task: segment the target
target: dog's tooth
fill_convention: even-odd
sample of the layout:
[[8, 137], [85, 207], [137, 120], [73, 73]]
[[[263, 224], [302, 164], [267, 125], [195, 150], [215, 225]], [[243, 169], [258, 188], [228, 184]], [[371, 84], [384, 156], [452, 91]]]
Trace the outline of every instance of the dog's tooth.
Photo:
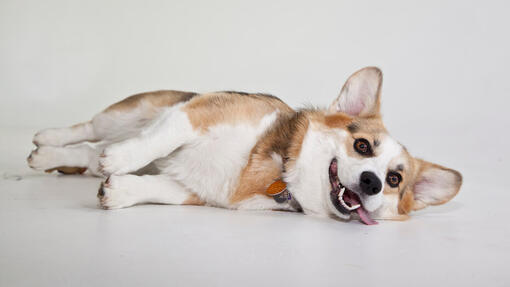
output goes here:
[[342, 198], [345, 191], [345, 188], [341, 188], [339, 194], [338, 193], [338, 198], [340, 201], [344, 201], [343, 200]]
[[349, 209], [351, 210], [354, 210], [360, 208], [361, 206], [362, 205], [358, 204], [353, 206]]
[[358, 208], [362, 206], [359, 204], [355, 205], [351, 207], [347, 205], [343, 199], [343, 195], [345, 192], [346, 188], [344, 187], [342, 187], [339, 193], [338, 198], [340, 202], [342, 205], [343, 206], [350, 211], [356, 210]]
[[341, 204], [347, 209], [350, 211], [351, 211], [355, 210], [361, 206], [360, 204], [355, 205], [351, 207], [346, 204], [343, 200], [340, 200]]
[[351, 210], [349, 206], [342, 200], [344, 199], [340, 199], [341, 204], [346, 208], [346, 209]]

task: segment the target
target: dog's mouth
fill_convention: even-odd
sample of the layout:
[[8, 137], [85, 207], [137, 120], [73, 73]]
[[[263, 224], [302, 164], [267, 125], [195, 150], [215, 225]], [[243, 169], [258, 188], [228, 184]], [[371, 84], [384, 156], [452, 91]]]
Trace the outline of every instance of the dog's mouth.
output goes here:
[[330, 193], [330, 197], [333, 204], [336, 209], [342, 214], [349, 215], [353, 212], [357, 212], [362, 222], [368, 225], [378, 224], [377, 222], [371, 218], [366, 210], [365, 210], [359, 197], [357, 194], [350, 190], [341, 183], [338, 177], [338, 162], [336, 158], [331, 161], [329, 168], [329, 176], [332, 189]]

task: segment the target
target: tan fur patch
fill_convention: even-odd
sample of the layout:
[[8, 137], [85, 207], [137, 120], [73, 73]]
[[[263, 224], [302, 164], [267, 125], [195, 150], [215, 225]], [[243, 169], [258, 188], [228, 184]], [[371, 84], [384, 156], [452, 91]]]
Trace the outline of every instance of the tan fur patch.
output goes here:
[[376, 144], [377, 140], [387, 134], [387, 131], [384, 126], [380, 117], [372, 117], [370, 118], [354, 118], [347, 128], [352, 136], [345, 141], [346, 149], [347, 152], [350, 157], [355, 157], [360, 158], [364, 157], [355, 151], [353, 147], [355, 139], [363, 138], [369, 141], [372, 146], [373, 150], [376, 150]]
[[351, 132], [354, 133], [358, 132], [361, 133], [373, 134], [380, 133], [387, 133], [387, 131], [384, 125], [381, 117], [373, 116], [375, 117], [370, 117], [366, 118], [358, 117], [354, 118], [350, 127], [349, 127]]
[[61, 167], [56, 167], [54, 168], [45, 170], [45, 172], [50, 173], [54, 171], [58, 171], [60, 173], [68, 175], [73, 174], [82, 174], [88, 169], [85, 167], [77, 167], [59, 166]]
[[333, 119], [327, 121], [324, 111], [318, 110], [301, 110], [298, 114], [295, 125], [293, 134], [289, 142], [289, 146], [287, 150], [287, 160], [285, 165], [285, 169], [288, 170], [292, 169], [295, 165], [298, 158], [300, 154], [303, 142], [311, 122], [312, 122], [318, 125], [322, 125], [327, 126], [327, 123], [332, 124], [339, 124], [340, 122]]
[[397, 221], [405, 221], [409, 219], [411, 217], [407, 214], [398, 214], [394, 215], [394, 216], [390, 218], [386, 218], [386, 220]]
[[327, 126], [331, 128], [344, 128], [348, 125], [352, 123], [352, 118], [345, 114], [341, 113], [336, 113], [338, 114], [330, 114], [325, 116], [325, 121], [324, 119], [326, 126]]
[[200, 199], [196, 194], [192, 194], [181, 204], [184, 205], [194, 205], [201, 206], [205, 205], [205, 202]]
[[399, 214], [406, 214], [410, 213], [413, 209], [414, 205], [414, 196], [411, 190], [406, 192], [404, 192], [404, 193], [400, 199], [398, 205], [398, 210]]
[[119, 111], [125, 111], [133, 109], [139, 106], [141, 102], [147, 103], [155, 107], [159, 107], [170, 106], [177, 104], [176, 103], [188, 101], [196, 95], [195, 93], [169, 90], [161, 90], [157, 91], [144, 93], [134, 95], [127, 98], [108, 107], [104, 112]]
[[210, 127], [222, 123], [232, 124], [245, 123], [258, 124], [264, 116], [278, 110], [282, 113], [289, 113], [293, 111], [290, 107], [277, 98], [271, 96], [260, 94], [244, 94], [229, 92], [219, 92], [217, 93], [203, 94], [198, 97], [193, 98], [183, 109], [187, 114], [194, 129], [199, 130], [203, 132], [207, 131]]
[[289, 147], [287, 157], [288, 155], [288, 159], [286, 163], [286, 169], [289, 169], [293, 167], [301, 151], [303, 141], [307, 131], [309, 124], [308, 121], [301, 123], [301, 128], [295, 132], [291, 140], [291, 143]]
[[258, 154], [253, 154], [246, 167], [242, 171], [238, 187], [237, 188], [230, 198], [230, 202], [234, 204], [242, 201], [258, 194], [267, 196], [266, 189], [276, 180], [281, 177], [282, 167], [269, 156]]
[[405, 148], [404, 148], [401, 154], [403, 158], [398, 160], [399, 165], [403, 168], [400, 171], [392, 161], [388, 167], [389, 171], [393, 171], [397, 172], [401, 175], [402, 179], [398, 187], [393, 188], [388, 185], [385, 179], [384, 186], [385, 184], [384, 191], [385, 194], [399, 194], [401, 201], [404, 194], [412, 187], [410, 186], [414, 178], [415, 167], [414, 166], [414, 160]]

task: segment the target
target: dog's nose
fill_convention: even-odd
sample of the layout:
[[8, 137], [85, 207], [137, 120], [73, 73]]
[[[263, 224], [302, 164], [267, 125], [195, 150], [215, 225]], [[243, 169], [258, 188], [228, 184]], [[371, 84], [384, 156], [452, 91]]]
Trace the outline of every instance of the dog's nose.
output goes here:
[[366, 171], [361, 174], [360, 179], [360, 185], [362, 192], [368, 195], [374, 195], [380, 192], [381, 190], [382, 184], [378, 177], [372, 172], [371, 172]]

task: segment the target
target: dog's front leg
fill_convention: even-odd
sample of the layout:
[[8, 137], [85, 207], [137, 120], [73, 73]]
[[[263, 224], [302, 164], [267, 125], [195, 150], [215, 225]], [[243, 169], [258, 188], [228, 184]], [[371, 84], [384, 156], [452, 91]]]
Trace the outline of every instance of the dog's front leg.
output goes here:
[[99, 168], [104, 175], [119, 174], [126, 174], [137, 170], [145, 166], [156, 159], [166, 156], [189, 140], [193, 138], [194, 132], [186, 113], [180, 110], [180, 105], [171, 108], [164, 112], [136, 136], [118, 143], [113, 144], [105, 148], [103, 153], [100, 157], [99, 164]]
[[263, 195], [256, 195], [241, 201], [233, 206], [237, 209], [242, 210], [269, 210], [290, 211], [297, 211], [298, 207], [290, 201], [282, 203], [278, 203], [271, 197]]
[[99, 203], [105, 209], [115, 209], [129, 207], [137, 204], [148, 203], [187, 205], [203, 205], [204, 203], [194, 194], [186, 189], [181, 185], [170, 177], [166, 175], [147, 175], [139, 176], [128, 174], [130, 175], [113, 175], [106, 179], [101, 185], [98, 192]]

